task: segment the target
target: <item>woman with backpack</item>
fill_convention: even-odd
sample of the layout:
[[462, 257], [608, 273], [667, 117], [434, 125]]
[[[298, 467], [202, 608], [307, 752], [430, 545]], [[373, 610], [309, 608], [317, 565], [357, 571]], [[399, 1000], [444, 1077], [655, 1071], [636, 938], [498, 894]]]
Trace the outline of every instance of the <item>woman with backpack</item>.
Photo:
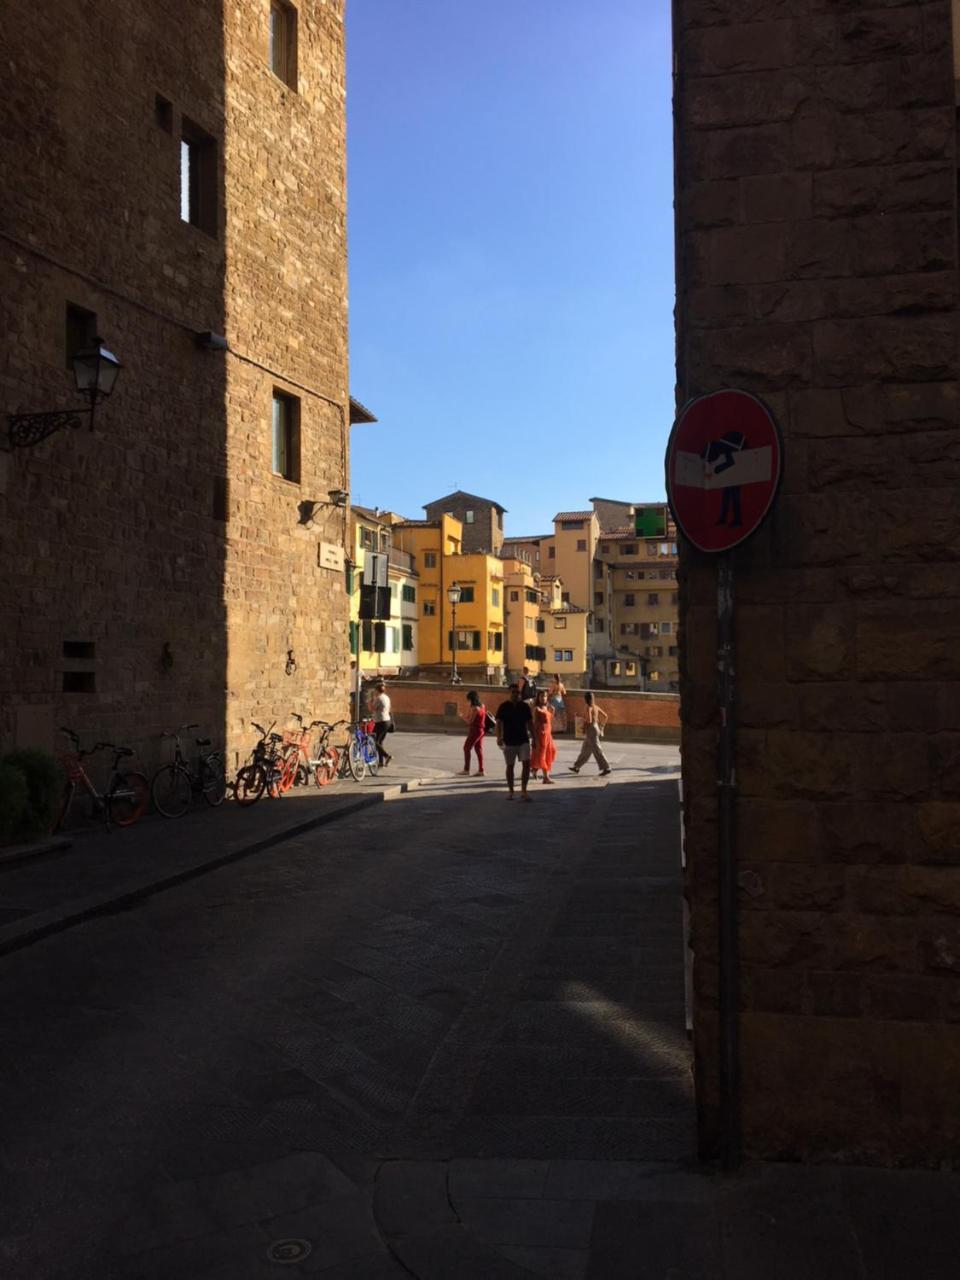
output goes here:
[[463, 776], [470, 775], [471, 751], [476, 750], [478, 768], [475, 776], [484, 776], [483, 739], [485, 735], [486, 709], [476, 691], [470, 691], [467, 695], [468, 708], [462, 717], [468, 725], [468, 732], [463, 745], [464, 753], [464, 769], [459, 772]]

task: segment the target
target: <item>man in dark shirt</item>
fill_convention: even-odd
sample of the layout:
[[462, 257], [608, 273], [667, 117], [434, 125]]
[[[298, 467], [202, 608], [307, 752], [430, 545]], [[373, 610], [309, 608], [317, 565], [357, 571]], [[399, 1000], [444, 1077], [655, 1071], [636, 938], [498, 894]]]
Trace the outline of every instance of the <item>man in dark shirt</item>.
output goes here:
[[519, 683], [512, 683], [510, 687], [510, 699], [501, 704], [496, 713], [497, 744], [504, 752], [508, 790], [508, 799], [512, 800], [514, 796], [514, 774], [516, 759], [521, 760], [521, 799], [528, 802], [531, 798], [527, 792], [530, 770], [532, 723], [532, 713], [529, 704], [521, 699]]

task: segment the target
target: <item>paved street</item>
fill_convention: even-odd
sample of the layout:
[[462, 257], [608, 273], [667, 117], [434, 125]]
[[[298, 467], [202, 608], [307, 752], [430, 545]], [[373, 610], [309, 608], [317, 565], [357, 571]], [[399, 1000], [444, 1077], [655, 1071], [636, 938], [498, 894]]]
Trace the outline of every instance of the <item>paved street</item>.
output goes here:
[[[562, 1280], [767, 1280], [833, 1280], [953, 1276], [960, 1190], [954, 1175], [765, 1166], [725, 1179], [696, 1166], [688, 1044], [683, 1030], [676, 754], [672, 747], [609, 743], [613, 774], [537, 785], [534, 804], [507, 803], [500, 778], [456, 779], [457, 739], [399, 734], [393, 776], [420, 786], [78, 923], [0, 957], [0, 1080], [5, 1106], [0, 1162], [0, 1274], [7, 1280], [249, 1280], [291, 1273], [337, 1280], [516, 1280], [534, 1275]], [[118, 849], [142, 859], [130, 830], [103, 854], [102, 837], [1, 873], [25, 904], [77, 896], [87, 855], [113, 893], [105, 868]], [[142, 847], [159, 859], [164, 838], [199, 855], [236, 838], [237, 810], [142, 828]], [[258, 808], [263, 836], [320, 801], [305, 797]], [[561, 767], [576, 748], [561, 744]]]
[[[396, 1269], [373, 1218], [373, 1184], [380, 1162], [460, 1157], [597, 1158], [614, 1155], [663, 1160], [690, 1155], [692, 1136], [688, 1055], [683, 1030], [674, 748], [611, 743], [612, 779], [583, 776], [536, 790], [534, 805], [507, 804], [502, 780], [435, 776], [417, 790], [16, 951], [0, 960], [5, 1128], [3, 1149], [4, 1273], [13, 1276], [260, 1276], [277, 1272], [266, 1256], [271, 1241], [302, 1236], [312, 1243], [304, 1268], [351, 1276]], [[395, 735], [398, 777], [401, 756], [427, 771], [458, 765], [456, 738]], [[82, 854], [82, 842], [72, 853], [7, 871], [25, 896], [30, 875], [38, 885]], [[569, 741], [561, 746], [561, 763], [576, 750]]]

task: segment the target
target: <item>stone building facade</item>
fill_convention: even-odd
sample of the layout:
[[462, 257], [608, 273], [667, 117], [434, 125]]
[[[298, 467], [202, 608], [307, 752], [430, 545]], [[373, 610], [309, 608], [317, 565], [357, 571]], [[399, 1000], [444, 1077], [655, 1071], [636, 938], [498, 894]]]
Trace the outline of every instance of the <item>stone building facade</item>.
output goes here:
[[494, 501], [461, 491], [455, 491], [445, 497], [424, 505], [427, 520], [436, 520], [445, 515], [459, 520], [463, 526], [462, 545], [464, 554], [481, 553], [499, 555], [504, 542], [503, 519], [506, 509]]
[[[956, 1159], [960, 1141], [960, 689], [960, 464], [957, 449], [957, 147], [949, 3], [852, 4], [813, 0], [674, 0], [678, 262], [678, 401], [723, 387], [742, 387], [763, 399], [779, 420], [785, 443], [784, 483], [772, 517], [736, 555], [741, 1120], [745, 1150], [759, 1156], [927, 1164]], [[703, 1150], [718, 1146], [716, 564], [681, 545], [681, 680], [687, 871], [694, 953], [696, 1070]]]
[[343, 0], [306, 0], [281, 8], [289, 27], [281, 38], [267, 0], [177, 1], [41, 7], [13, 0], [5, 35], [4, 163], [0, 170], [0, 300], [6, 336], [0, 366], [3, 413], [58, 408], [74, 403], [66, 360], [79, 330], [98, 331], [124, 365], [112, 398], [98, 409], [94, 431], [63, 432], [34, 448], [0, 453], [0, 527], [4, 549], [0, 735], [1, 744], [55, 744], [58, 724], [133, 745], [147, 767], [159, 758], [161, 729], [193, 720], [226, 745], [231, 768], [252, 743], [250, 720], [285, 719], [291, 708], [332, 717], [347, 709], [348, 603], [336, 550], [345, 546], [346, 512], [327, 501], [331, 490], [348, 489]]

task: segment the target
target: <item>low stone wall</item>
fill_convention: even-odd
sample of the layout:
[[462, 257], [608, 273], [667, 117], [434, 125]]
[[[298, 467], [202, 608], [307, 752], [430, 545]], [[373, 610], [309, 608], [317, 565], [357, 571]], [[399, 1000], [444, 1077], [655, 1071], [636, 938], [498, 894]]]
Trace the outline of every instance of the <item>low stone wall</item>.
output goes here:
[[[609, 716], [605, 733], [608, 739], [675, 743], [680, 741], [679, 695], [604, 690], [595, 692], [596, 701]], [[388, 687], [398, 731], [433, 731], [457, 733], [464, 732], [464, 724], [460, 716], [466, 709], [466, 694], [472, 686], [431, 683], [420, 681], [388, 681]], [[575, 716], [585, 714], [584, 691], [569, 689], [567, 695], [568, 733], [573, 734]], [[508, 697], [506, 688], [476, 687], [492, 714], [501, 700]]]

